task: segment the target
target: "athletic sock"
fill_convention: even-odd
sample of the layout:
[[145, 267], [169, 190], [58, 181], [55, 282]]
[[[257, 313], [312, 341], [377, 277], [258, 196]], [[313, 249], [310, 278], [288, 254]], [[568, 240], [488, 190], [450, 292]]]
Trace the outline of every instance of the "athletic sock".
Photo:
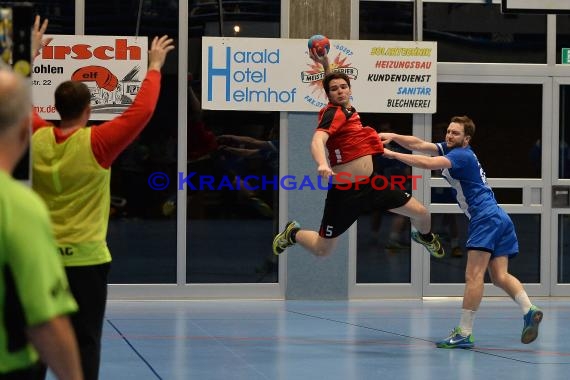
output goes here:
[[296, 243], [296, 233], [301, 229], [297, 228], [293, 228], [290, 233], [289, 238], [292, 243]]
[[473, 326], [473, 322], [475, 315], [475, 311], [470, 310], [466, 309], [462, 309], [460, 322], [459, 325], [460, 328], [463, 336], [467, 336], [471, 334], [472, 334]]
[[526, 291], [523, 290], [517, 294], [514, 299], [514, 300], [521, 308], [524, 316], [525, 315], [526, 315], [530, 309], [532, 305], [532, 304], [526, 292]]
[[420, 233], [421, 239], [427, 242], [432, 242], [434, 239], [434, 235], [430, 232], [426, 234]]

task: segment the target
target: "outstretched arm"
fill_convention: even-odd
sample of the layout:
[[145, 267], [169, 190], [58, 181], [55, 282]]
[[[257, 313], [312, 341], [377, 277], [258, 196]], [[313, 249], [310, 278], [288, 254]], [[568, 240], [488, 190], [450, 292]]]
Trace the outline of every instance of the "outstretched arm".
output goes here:
[[167, 53], [174, 48], [172, 39], [165, 35], [159, 38], [155, 37], [152, 42], [149, 52], [149, 65], [147, 75], [132, 105], [121, 115], [92, 129], [92, 146], [96, 159], [102, 167], [108, 168], [120, 153], [135, 139], [144, 128], [152, 116], [157, 103], [160, 91], [160, 70], [164, 64]]
[[385, 146], [386, 145], [393, 141], [408, 150], [415, 151], [427, 154], [434, 155], [438, 155], [438, 150], [436, 144], [429, 142], [425, 141], [414, 136], [406, 135], [401, 135], [393, 133], [379, 133], [380, 138]]
[[396, 159], [408, 165], [415, 167], [432, 170], [443, 169], [452, 167], [451, 161], [444, 156], [430, 157], [421, 155], [407, 154], [391, 151], [390, 149], [384, 148], [384, 152], [383, 157], [392, 159]]
[[44, 19], [42, 23], [40, 16], [36, 14], [35, 20], [33, 25], [32, 34], [31, 48], [32, 50], [31, 54], [33, 59], [39, 55], [41, 48], [47, 45], [51, 42], [53, 38], [44, 38], [45, 31], [47, 30], [48, 23], [48, 19]]
[[[44, 19], [42, 23], [40, 16], [36, 15], [32, 30], [32, 39], [31, 43], [32, 53], [32, 60], [34, 60], [40, 53], [41, 48], [51, 42], [52, 38], [44, 38], [45, 31], [47, 30], [48, 23], [48, 19]], [[52, 126], [52, 124], [48, 122], [41, 118], [37, 112], [33, 108], [32, 130], [34, 132], [43, 127]]]
[[327, 75], [331, 73], [330, 66], [327, 54], [323, 55], [322, 56], [317, 54], [316, 48], [314, 48], [309, 50], [309, 54], [310, 58], [314, 60], [315, 62], [319, 63], [323, 66], [324, 74]]
[[160, 71], [163, 66], [165, 62], [166, 57], [169, 52], [174, 49], [173, 40], [166, 35], [159, 37], [154, 37], [154, 38], [151, 44], [151, 48], [149, 52], [149, 70], [155, 70]]

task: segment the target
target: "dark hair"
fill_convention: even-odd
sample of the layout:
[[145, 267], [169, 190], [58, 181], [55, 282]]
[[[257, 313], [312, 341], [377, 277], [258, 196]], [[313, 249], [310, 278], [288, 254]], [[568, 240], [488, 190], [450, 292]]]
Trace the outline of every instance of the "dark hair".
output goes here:
[[326, 94], [328, 95], [330, 87], [330, 82], [334, 79], [341, 79], [345, 80], [349, 87], [350, 88], [351, 86], [349, 76], [344, 73], [336, 71], [331, 73], [327, 74], [323, 80], [323, 87], [325, 91]]
[[463, 125], [464, 129], [464, 132], [465, 136], [470, 136], [471, 140], [473, 138], [475, 131], [475, 125], [473, 121], [467, 116], [455, 116], [451, 118], [451, 122], [453, 123], [457, 123]]
[[56, 88], [55, 95], [55, 107], [59, 114], [62, 120], [74, 119], [80, 116], [87, 107], [89, 106], [91, 98], [91, 93], [88, 87], [83, 82], [75, 81], [64, 81]]

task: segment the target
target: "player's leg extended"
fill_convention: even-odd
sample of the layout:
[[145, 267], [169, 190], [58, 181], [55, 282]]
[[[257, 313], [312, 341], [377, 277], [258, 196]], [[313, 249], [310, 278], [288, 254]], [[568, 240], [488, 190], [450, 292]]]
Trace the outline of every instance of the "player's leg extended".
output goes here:
[[417, 230], [412, 232], [412, 239], [426, 248], [431, 255], [437, 258], [442, 258], [445, 254], [443, 247], [437, 234], [431, 233], [431, 215], [427, 209], [412, 196], [405, 205], [389, 210], [389, 211], [409, 217], [412, 224]]
[[538, 329], [543, 317], [543, 313], [541, 309], [533, 305], [519, 280], [508, 272], [508, 256], [499, 256], [492, 259], [489, 264], [489, 274], [494, 285], [502, 289], [520, 306], [523, 311], [523, 329], [521, 335], [521, 342], [525, 344], [533, 342], [538, 336]]
[[330, 238], [326, 238], [322, 237], [315, 231], [304, 230], [300, 230], [297, 234], [297, 242], [306, 249], [310, 251], [313, 255], [318, 256], [326, 256], [330, 255], [336, 246], [338, 241], [338, 237]]

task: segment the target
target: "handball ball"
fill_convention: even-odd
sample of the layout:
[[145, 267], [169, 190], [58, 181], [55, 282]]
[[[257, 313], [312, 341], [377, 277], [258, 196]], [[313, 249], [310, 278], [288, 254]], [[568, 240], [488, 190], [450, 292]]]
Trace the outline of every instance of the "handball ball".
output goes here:
[[322, 56], [326, 55], [329, 51], [330, 47], [330, 43], [329, 39], [325, 36], [317, 34], [310, 37], [308, 41], [308, 49], [310, 50], [314, 48], [316, 49], [316, 53], [320, 56]]

